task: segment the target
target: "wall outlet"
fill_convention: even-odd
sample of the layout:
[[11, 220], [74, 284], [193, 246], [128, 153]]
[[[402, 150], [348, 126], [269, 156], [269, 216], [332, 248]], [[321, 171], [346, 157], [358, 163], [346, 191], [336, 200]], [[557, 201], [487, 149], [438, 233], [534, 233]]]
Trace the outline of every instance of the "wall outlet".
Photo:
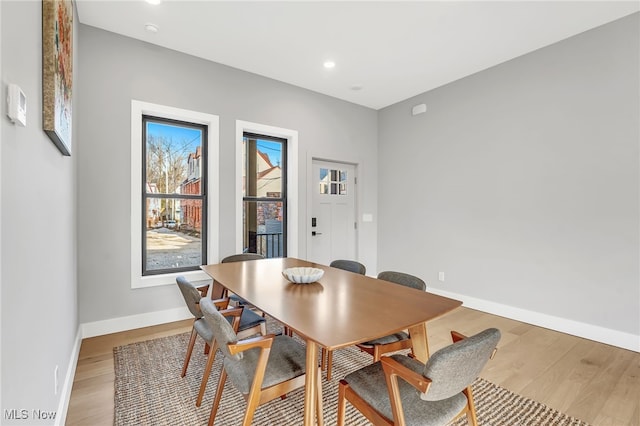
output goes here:
[[58, 365], [56, 365], [54, 371], [54, 395], [56, 395], [58, 394], [59, 384], [59, 369]]
[[439, 272], [438, 277], [439, 281], [444, 282], [445, 280], [445, 273], [443, 272]]

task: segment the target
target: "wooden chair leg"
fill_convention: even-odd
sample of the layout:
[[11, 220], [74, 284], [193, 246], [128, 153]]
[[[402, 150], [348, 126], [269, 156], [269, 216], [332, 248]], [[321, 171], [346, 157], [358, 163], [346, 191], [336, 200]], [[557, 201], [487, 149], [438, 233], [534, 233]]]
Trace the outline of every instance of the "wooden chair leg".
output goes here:
[[345, 382], [341, 381], [339, 385], [338, 402], [337, 422], [337, 426], [345, 426], [346, 399], [345, 394], [346, 387], [349, 385]]
[[216, 392], [212, 406], [208, 423], [208, 426], [213, 426], [219, 405], [226, 380], [227, 374], [223, 367], [221, 372]]
[[463, 392], [467, 398], [467, 418], [469, 425], [474, 426], [478, 426], [477, 416], [474, 403], [472, 391], [469, 385]]
[[181, 374], [181, 377], [185, 377], [187, 369], [192, 353], [194, 347], [197, 334], [196, 330], [192, 328], [192, 331], [189, 342]]
[[251, 426], [255, 411], [258, 406], [260, 402], [260, 388], [256, 384], [254, 378], [254, 382], [250, 390], [247, 400], [247, 407], [243, 419], [242, 426]]
[[210, 352], [208, 356], [206, 365], [203, 374], [199, 391], [196, 402], [196, 406], [200, 407], [206, 388], [211, 371], [214, 362], [217, 349], [217, 343], [214, 341]]

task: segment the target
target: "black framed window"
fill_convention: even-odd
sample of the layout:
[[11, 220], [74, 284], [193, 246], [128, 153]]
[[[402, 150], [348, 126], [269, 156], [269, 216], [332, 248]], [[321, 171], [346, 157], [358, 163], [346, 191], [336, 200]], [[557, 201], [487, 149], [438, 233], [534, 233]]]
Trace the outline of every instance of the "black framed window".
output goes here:
[[145, 115], [142, 118], [143, 156], [142, 191], [142, 276], [196, 270], [207, 261], [207, 126], [198, 124]]
[[267, 258], [286, 257], [287, 249], [286, 244], [287, 238], [287, 190], [286, 186], [287, 160], [287, 140], [279, 138], [245, 132], [243, 135], [242, 180], [243, 210], [243, 252], [260, 253]]

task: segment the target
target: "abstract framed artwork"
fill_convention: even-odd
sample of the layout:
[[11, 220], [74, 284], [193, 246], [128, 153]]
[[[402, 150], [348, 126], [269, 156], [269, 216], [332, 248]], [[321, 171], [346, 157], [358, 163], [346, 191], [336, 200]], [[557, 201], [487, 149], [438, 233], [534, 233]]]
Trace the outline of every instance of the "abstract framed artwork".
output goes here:
[[72, 143], [72, 109], [73, 19], [73, 7], [72, 0], [42, 0], [43, 73], [43, 129], [63, 155], [70, 156]]

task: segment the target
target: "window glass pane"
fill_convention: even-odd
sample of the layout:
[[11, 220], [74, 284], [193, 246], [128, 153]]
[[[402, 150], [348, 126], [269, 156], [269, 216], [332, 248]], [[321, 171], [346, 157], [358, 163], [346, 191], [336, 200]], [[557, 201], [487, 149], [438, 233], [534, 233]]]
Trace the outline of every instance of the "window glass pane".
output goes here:
[[322, 194], [343, 195], [347, 195], [347, 171], [334, 169], [320, 168], [319, 183], [319, 193]]
[[243, 139], [242, 159], [243, 231], [243, 251], [257, 253], [269, 258], [286, 256], [286, 156], [287, 140], [258, 135], [245, 132]]
[[202, 244], [201, 240], [202, 224], [202, 200], [185, 200], [149, 197], [147, 201], [146, 218], [146, 270], [150, 271], [177, 268], [196, 267], [202, 264]]
[[203, 129], [163, 122], [159, 122], [148, 120], [146, 124], [146, 192], [150, 194], [174, 194], [186, 190], [188, 194], [201, 194], [200, 180], [202, 176], [202, 151]]
[[324, 168], [320, 168], [320, 172], [319, 181], [320, 182], [319, 189], [320, 194], [328, 194], [328, 179], [329, 181], [328, 169]]
[[283, 246], [284, 241], [283, 232], [283, 203], [279, 201], [244, 201], [243, 206], [244, 233], [243, 238], [243, 248], [244, 252], [258, 253], [268, 258], [277, 257], [281, 257], [284, 255]]
[[283, 189], [282, 184], [282, 170], [283, 148], [282, 143], [278, 142], [246, 137], [243, 140], [243, 196], [277, 198], [281, 198]]
[[143, 224], [142, 247], [143, 251], [142, 268], [142, 275], [162, 274], [177, 271], [197, 270], [207, 260], [207, 247], [206, 236], [202, 233], [207, 230], [206, 217], [206, 152], [204, 145], [206, 139], [206, 126], [191, 123], [168, 120], [159, 117], [143, 116], [144, 175], [143, 202], [142, 208]]
[[340, 181], [339, 186], [339, 195], [347, 195], [347, 172], [340, 169], [339, 174]]

